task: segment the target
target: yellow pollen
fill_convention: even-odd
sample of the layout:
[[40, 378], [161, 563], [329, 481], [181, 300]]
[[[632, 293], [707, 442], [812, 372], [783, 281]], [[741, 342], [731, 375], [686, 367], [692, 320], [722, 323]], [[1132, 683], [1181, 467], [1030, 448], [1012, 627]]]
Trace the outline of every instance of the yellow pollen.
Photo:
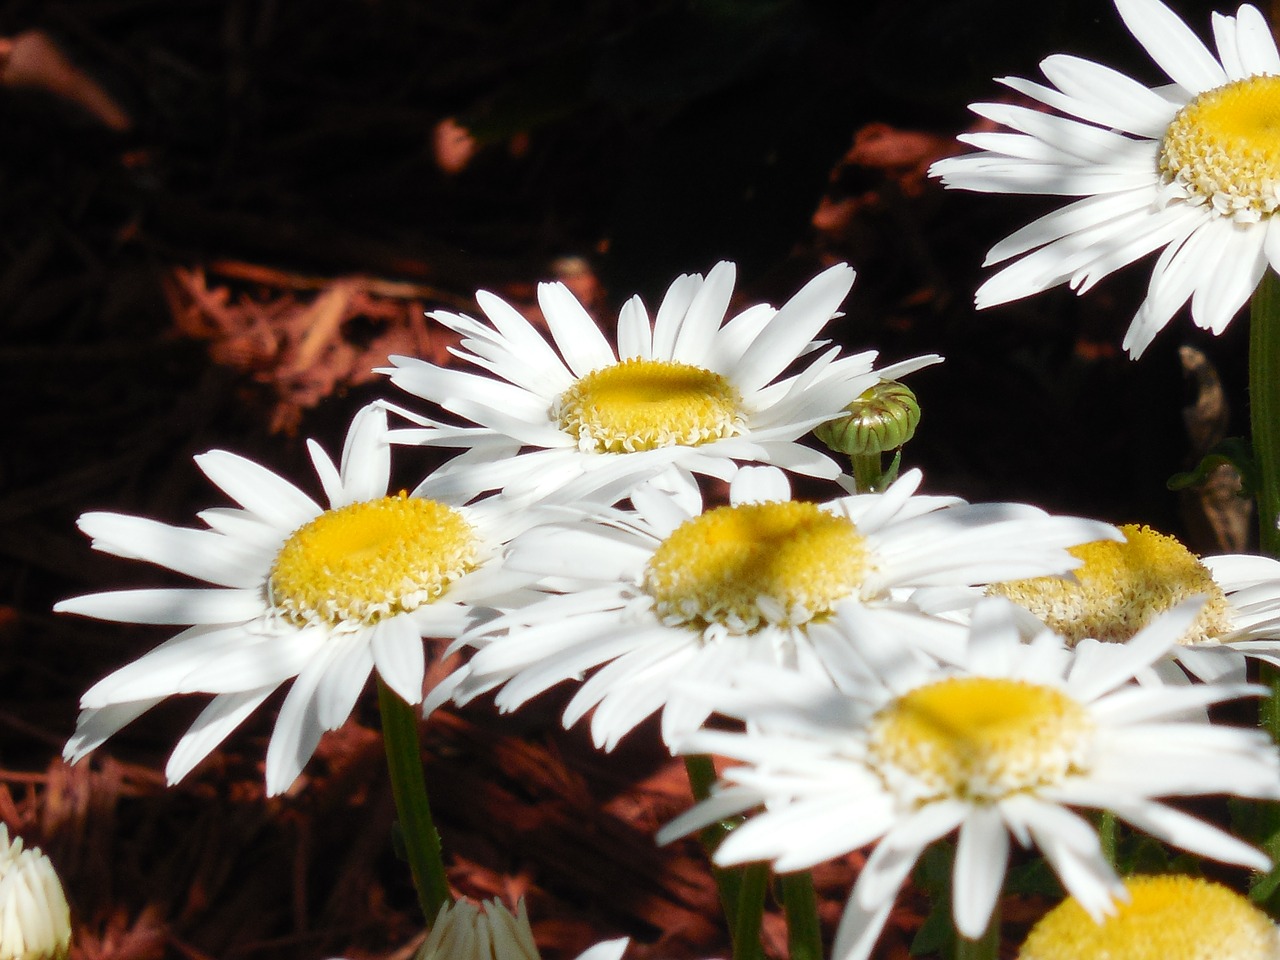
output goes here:
[[327, 511], [292, 533], [280, 550], [269, 577], [269, 598], [274, 612], [296, 624], [370, 624], [437, 600], [453, 582], [475, 568], [478, 542], [473, 529], [458, 511], [434, 501], [400, 494]]
[[1211, 203], [1218, 214], [1245, 222], [1254, 222], [1273, 213], [1280, 204], [1280, 76], [1251, 76], [1199, 94], [1177, 113], [1162, 141], [1158, 166], [1165, 184], [1171, 184], [1192, 203]]
[[718, 624], [733, 634], [750, 633], [767, 625], [794, 626], [829, 615], [837, 601], [858, 595], [871, 565], [868, 550], [851, 520], [806, 502], [785, 501], [718, 507], [685, 522], [657, 547], [645, 571], [644, 588], [654, 600], [655, 613], [668, 625], [688, 624], [701, 630]]
[[696, 446], [738, 434], [745, 428], [745, 415], [738, 392], [726, 378], [714, 372], [679, 362], [630, 358], [591, 373], [576, 382], [553, 402], [549, 414], [562, 430], [578, 438], [580, 450], [592, 453], [627, 453], [675, 445]]
[[1273, 960], [1280, 955], [1280, 937], [1267, 915], [1242, 896], [1218, 884], [1186, 875], [1134, 876], [1123, 881], [1132, 898], [1129, 903], [1116, 903], [1117, 912], [1097, 924], [1072, 897], [1047, 913], [1032, 929], [1018, 954], [1018, 960], [1081, 960], [1085, 958], [1106, 958], [1110, 960]]
[[988, 801], [1058, 783], [1086, 769], [1094, 727], [1086, 708], [1057, 689], [1004, 678], [956, 677], [920, 687], [898, 698], [872, 718], [867, 759], [891, 791], [921, 803], [944, 798]]
[[1096, 541], [1071, 548], [1069, 552], [1083, 562], [1074, 572], [1074, 581], [1068, 577], [1045, 577], [995, 584], [987, 592], [1005, 597], [1035, 614], [1042, 622], [1074, 644], [1087, 637], [1108, 642], [1125, 642], [1158, 615], [1194, 595], [1205, 595], [1210, 598], [1193, 624], [1178, 642], [1183, 644], [1212, 643], [1231, 630], [1231, 611], [1224, 593], [1206, 567], [1175, 538], [1157, 533], [1149, 528], [1132, 524], [1121, 527], [1126, 541]]

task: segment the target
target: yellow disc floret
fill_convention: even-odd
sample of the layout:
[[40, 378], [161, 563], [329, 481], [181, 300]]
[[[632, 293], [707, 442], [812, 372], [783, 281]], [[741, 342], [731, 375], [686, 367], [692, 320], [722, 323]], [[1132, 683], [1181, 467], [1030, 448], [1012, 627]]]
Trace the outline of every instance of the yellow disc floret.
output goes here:
[[1131, 901], [1117, 904], [1117, 912], [1096, 923], [1072, 897], [1045, 915], [1029, 933], [1017, 960], [1082, 960], [1089, 957], [1122, 960], [1273, 960], [1280, 955], [1280, 938], [1268, 916], [1244, 897], [1219, 884], [1188, 876], [1133, 876], [1124, 881]]
[[329, 510], [295, 531], [281, 548], [269, 577], [269, 597], [274, 611], [296, 624], [325, 623], [332, 625], [368, 623], [414, 609], [438, 599], [452, 583], [475, 567], [479, 544], [470, 523], [457, 510], [434, 501], [401, 494]]
[[1198, 594], [1210, 597], [1198, 617], [1179, 641], [1184, 644], [1213, 642], [1231, 629], [1230, 609], [1224, 593], [1205, 566], [1175, 538], [1161, 534], [1145, 526], [1127, 525], [1121, 527], [1125, 541], [1097, 541], [1071, 548], [1069, 552], [1083, 562], [1072, 577], [1044, 577], [993, 585], [987, 592], [1007, 598], [1035, 614], [1041, 621], [1074, 644], [1087, 637], [1108, 642], [1125, 642], [1149, 622], [1182, 601]]
[[923, 802], [945, 798], [990, 802], [1012, 794], [1059, 783], [1069, 775], [1086, 770], [1094, 726], [1086, 709], [1058, 689], [1005, 678], [957, 677], [932, 683], [908, 692], [878, 712], [872, 720], [867, 759], [891, 791]]
[[786, 501], [718, 507], [685, 522], [657, 547], [645, 571], [644, 588], [654, 600], [655, 613], [667, 624], [688, 624], [699, 629], [718, 624], [733, 633], [748, 633], [766, 625], [791, 626], [829, 615], [837, 601], [858, 595], [871, 565], [867, 549], [851, 519], [825, 511], [813, 503]]
[[1193, 203], [1211, 203], [1218, 213], [1245, 222], [1255, 222], [1280, 208], [1280, 76], [1252, 76], [1199, 94], [1178, 112], [1165, 134], [1159, 156], [1159, 169], [1165, 182], [1173, 185]]
[[564, 431], [577, 438], [580, 450], [593, 453], [627, 453], [675, 445], [696, 446], [738, 434], [745, 427], [745, 415], [737, 389], [724, 377], [712, 371], [679, 362], [631, 358], [588, 374], [556, 398], [549, 415]]

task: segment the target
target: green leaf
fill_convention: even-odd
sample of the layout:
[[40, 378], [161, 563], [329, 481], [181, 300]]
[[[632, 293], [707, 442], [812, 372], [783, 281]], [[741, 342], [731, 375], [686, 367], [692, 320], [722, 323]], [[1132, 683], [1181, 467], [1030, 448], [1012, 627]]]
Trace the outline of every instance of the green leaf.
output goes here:
[[1241, 479], [1240, 497], [1250, 497], [1258, 487], [1258, 471], [1250, 444], [1242, 437], [1231, 437], [1220, 441], [1204, 456], [1194, 470], [1173, 475], [1167, 482], [1167, 488], [1175, 491], [1202, 485], [1216, 468], [1224, 464], [1229, 464], [1237, 470]]

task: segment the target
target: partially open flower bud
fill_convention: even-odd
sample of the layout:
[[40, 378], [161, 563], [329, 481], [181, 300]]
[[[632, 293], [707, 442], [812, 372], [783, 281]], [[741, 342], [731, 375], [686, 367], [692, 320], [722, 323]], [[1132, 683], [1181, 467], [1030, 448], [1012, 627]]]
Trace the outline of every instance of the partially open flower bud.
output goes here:
[[876, 455], [897, 449], [911, 439], [920, 420], [920, 410], [914, 393], [901, 382], [882, 379], [877, 385], [865, 391], [855, 400], [846, 406], [844, 414], [815, 428], [814, 434], [833, 451], [845, 453], [851, 457]]
[[16, 838], [10, 843], [7, 827], [0, 825], [0, 960], [64, 960], [68, 954], [71, 936], [70, 910], [59, 880], [49, 859], [36, 847], [24, 851], [22, 838]]

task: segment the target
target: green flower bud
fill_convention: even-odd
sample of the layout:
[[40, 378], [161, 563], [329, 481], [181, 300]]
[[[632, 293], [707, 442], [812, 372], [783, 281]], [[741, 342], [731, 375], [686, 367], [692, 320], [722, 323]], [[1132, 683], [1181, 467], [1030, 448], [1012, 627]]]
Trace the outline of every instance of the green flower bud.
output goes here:
[[814, 433], [829, 449], [852, 457], [873, 456], [899, 448], [912, 438], [920, 419], [920, 409], [914, 393], [902, 383], [891, 380], [881, 380], [878, 384], [865, 391], [854, 401], [846, 406], [844, 414], [815, 428]]

